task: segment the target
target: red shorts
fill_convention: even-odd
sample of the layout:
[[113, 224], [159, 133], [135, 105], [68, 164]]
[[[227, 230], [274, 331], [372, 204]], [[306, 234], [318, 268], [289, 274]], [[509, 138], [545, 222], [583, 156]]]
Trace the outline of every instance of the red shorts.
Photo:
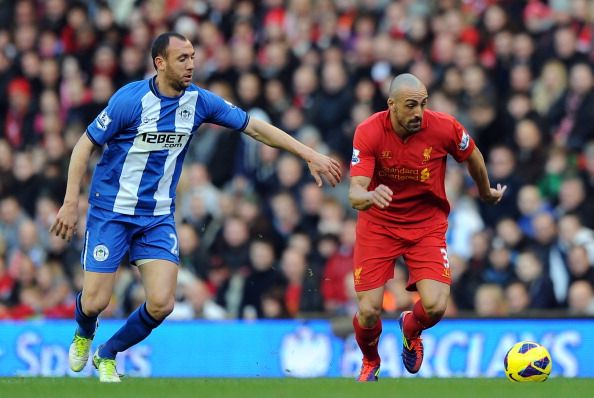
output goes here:
[[386, 282], [394, 277], [395, 260], [402, 255], [409, 271], [409, 278], [407, 284], [407, 290], [412, 291], [416, 290], [416, 282], [425, 279], [436, 280], [444, 283], [451, 284], [451, 279], [445, 241], [445, 235], [447, 228], [447, 223], [421, 228], [391, 228], [359, 218], [356, 230], [356, 240], [354, 248], [354, 274], [355, 288], [357, 292], [369, 290], [384, 286]]

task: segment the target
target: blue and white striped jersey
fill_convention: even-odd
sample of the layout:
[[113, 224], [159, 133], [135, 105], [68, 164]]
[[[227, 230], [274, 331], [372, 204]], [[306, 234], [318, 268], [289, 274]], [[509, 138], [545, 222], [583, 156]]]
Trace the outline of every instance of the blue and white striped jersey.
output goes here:
[[182, 164], [192, 135], [201, 124], [207, 122], [242, 131], [247, 125], [249, 118], [246, 112], [209, 91], [192, 84], [178, 97], [172, 98], [163, 96], [158, 91], [153, 78], [128, 84], [117, 91], [111, 98], [107, 106], [87, 128], [87, 135], [97, 145], [106, 145], [103, 155], [94, 172], [89, 197], [90, 204], [118, 213], [133, 215], [165, 215], [173, 212], [176, 188], [182, 168]]

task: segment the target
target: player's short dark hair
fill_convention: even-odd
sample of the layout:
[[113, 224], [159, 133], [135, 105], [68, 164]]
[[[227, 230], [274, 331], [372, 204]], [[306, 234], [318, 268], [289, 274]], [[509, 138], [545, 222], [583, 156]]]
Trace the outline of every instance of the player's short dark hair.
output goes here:
[[151, 49], [151, 55], [155, 69], [157, 69], [156, 63], [155, 61], [156, 57], [160, 56], [165, 58], [167, 55], [167, 51], [169, 46], [170, 40], [173, 37], [185, 41], [189, 40], [184, 36], [175, 32], [166, 32], [161, 34], [153, 41]]

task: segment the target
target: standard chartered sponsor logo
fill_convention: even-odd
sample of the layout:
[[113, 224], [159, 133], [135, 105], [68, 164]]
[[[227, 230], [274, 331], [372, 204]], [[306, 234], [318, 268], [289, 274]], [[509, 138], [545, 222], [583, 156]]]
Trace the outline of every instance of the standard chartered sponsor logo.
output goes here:
[[380, 177], [385, 177], [401, 181], [406, 180], [410, 180], [423, 182], [427, 181], [430, 177], [430, 172], [428, 168], [418, 169], [411, 169], [403, 167], [384, 167], [377, 172]]

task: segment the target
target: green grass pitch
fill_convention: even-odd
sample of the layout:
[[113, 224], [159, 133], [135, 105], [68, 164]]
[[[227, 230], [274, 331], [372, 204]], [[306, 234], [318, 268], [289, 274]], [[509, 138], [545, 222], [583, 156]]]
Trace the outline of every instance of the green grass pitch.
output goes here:
[[338, 378], [300, 379], [248, 379], [220, 378], [204, 379], [126, 378], [119, 384], [100, 384], [97, 379], [67, 378], [0, 378], [0, 397], [14, 398], [153, 398], [175, 397], [234, 398], [347, 398], [355, 397], [370, 398], [376, 397], [437, 398], [491, 397], [496, 398], [590, 397], [594, 397], [594, 379], [576, 379], [554, 378], [542, 383], [513, 383], [504, 379], [396, 379], [384, 378], [378, 383], [357, 383], [350, 379]]

